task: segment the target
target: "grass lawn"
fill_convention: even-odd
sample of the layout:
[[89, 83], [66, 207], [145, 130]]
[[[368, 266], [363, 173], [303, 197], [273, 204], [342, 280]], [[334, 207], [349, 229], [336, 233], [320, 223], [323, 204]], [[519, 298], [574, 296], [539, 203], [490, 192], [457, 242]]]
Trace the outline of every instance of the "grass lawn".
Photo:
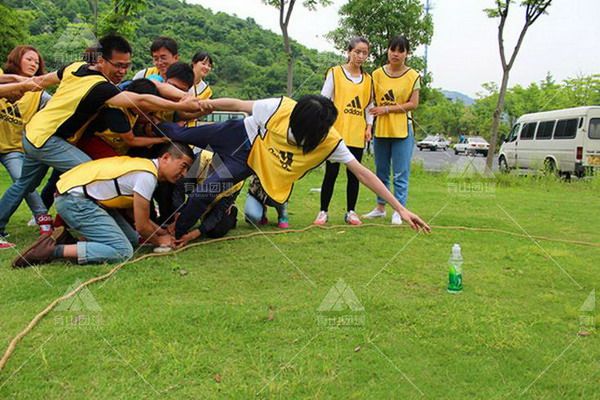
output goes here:
[[[329, 230], [313, 229], [303, 233], [255, 237], [212, 244], [126, 266], [107, 282], [94, 285], [67, 310], [54, 310], [21, 342], [0, 377], [0, 399], [208, 399], [212, 398], [343, 399], [513, 399], [600, 399], [600, 340], [592, 325], [583, 328], [593, 332], [590, 336], [578, 336], [584, 316], [599, 318], [597, 309], [587, 313], [579, 310], [594, 288], [600, 288], [600, 248], [485, 232], [436, 229], [429, 235], [416, 234], [405, 227], [340, 227]], [[495, 187], [469, 182], [456, 186], [444, 174], [431, 175], [416, 168], [411, 179], [409, 207], [436, 226], [462, 226], [500, 229], [525, 234], [600, 243], [600, 180], [567, 183], [526, 177], [500, 177]], [[0, 342], [3, 352], [10, 341], [39, 312], [79, 280], [85, 280], [110, 270], [110, 266], [47, 265], [38, 269], [11, 270], [12, 249], [0, 252]], [[323, 172], [319, 168], [297, 184], [290, 206], [292, 228], [308, 227], [318, 211], [319, 195], [309, 190], [320, 185]], [[453, 243], [461, 243], [464, 259], [464, 292], [455, 296], [447, 293], [447, 261]], [[348, 284], [356, 297], [353, 308], [335, 313], [318, 310], [337, 282]], [[36, 237], [35, 228], [27, 228], [28, 210], [24, 203], [7, 228], [20, 249]], [[330, 224], [342, 224], [345, 204], [345, 177], [341, 174], [330, 211]], [[361, 188], [358, 210], [362, 214], [374, 206], [374, 195]], [[233, 235], [256, 232], [242, 221]], [[2, 192], [7, 186], [6, 172], [2, 171]]]

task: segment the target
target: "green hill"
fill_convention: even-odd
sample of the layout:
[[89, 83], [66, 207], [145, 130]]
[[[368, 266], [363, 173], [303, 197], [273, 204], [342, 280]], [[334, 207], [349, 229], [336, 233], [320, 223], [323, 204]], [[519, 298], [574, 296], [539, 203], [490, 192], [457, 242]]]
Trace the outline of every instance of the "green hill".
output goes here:
[[[127, 35], [134, 49], [132, 73], [151, 64], [149, 48], [152, 39], [160, 35], [171, 36], [179, 42], [181, 60], [189, 61], [193, 53], [201, 49], [210, 52], [215, 61], [215, 68], [207, 80], [213, 85], [215, 96], [239, 96], [243, 98], [258, 98], [285, 94], [286, 62], [281, 36], [260, 27], [252, 18], [242, 19], [220, 12], [216, 13], [199, 5], [193, 5], [175, 0], [150, 0], [148, 6], [135, 17], [136, 28], [134, 35]], [[92, 1], [80, 0], [37, 0], [33, 2], [26, 0], [9, 0], [4, 3], [14, 9], [18, 9], [28, 23], [29, 42], [40, 50], [51, 70], [78, 58], [87, 41], [93, 40], [96, 23], [101, 29], [111, 2], [104, 0], [99, 1], [97, 21], [94, 16]], [[319, 91], [327, 68], [341, 61], [335, 54], [318, 52], [293, 41], [293, 49], [295, 60], [294, 97]]]

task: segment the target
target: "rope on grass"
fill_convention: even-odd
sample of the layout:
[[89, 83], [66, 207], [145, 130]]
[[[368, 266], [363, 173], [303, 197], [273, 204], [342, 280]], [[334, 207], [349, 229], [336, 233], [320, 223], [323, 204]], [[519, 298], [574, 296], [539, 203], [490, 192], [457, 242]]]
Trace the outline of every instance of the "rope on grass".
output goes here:
[[[272, 235], [296, 233], [301, 233], [316, 228], [326, 230], [345, 228], [353, 229], [363, 227], [385, 227], [400, 228], [396, 225], [368, 223], [357, 226], [342, 225], [322, 226], [311, 225], [301, 229], [289, 229], [277, 231], [261, 231], [248, 234], [233, 236], [228, 236], [209, 240], [205, 240], [190, 244], [182, 248], [166, 253], [150, 253], [118, 264], [105, 274], [92, 278], [82, 283], [70, 292], [54, 300], [43, 310], [35, 316], [25, 328], [12, 339], [3, 356], [0, 360], [0, 371], [2, 371], [15, 350], [18, 343], [47, 315], [61, 302], [74, 296], [84, 288], [98, 282], [106, 280], [118, 272], [124, 266], [133, 264], [152, 257], [158, 257], [172, 255], [196, 247], [214, 243], [249, 238], [256, 236]], [[600, 248], [600, 243], [596, 243], [563, 239], [538, 236], [534, 236], [493, 228], [480, 228], [460, 226], [432, 226], [433, 229], [499, 233], [519, 237], [537, 240], [579, 245]]]

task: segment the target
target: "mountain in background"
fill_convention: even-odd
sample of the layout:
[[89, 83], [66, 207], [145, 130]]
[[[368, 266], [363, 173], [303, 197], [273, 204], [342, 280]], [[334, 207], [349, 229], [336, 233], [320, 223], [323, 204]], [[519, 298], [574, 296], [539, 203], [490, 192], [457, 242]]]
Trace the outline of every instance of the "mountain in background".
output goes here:
[[[152, 65], [149, 48], [153, 39], [162, 35], [177, 39], [181, 61], [189, 62], [193, 54], [199, 50], [208, 51], [214, 60], [214, 70], [206, 79], [212, 86], [216, 97], [229, 96], [254, 99], [283, 95], [286, 91], [287, 65], [281, 36], [261, 27], [251, 18], [243, 19], [220, 12], [215, 13], [197, 4], [189, 4], [176, 0], [150, 0], [148, 6], [136, 17], [137, 27], [135, 37], [127, 37], [133, 48], [133, 66], [130, 76], [138, 70]], [[95, 18], [89, 0], [4, 0], [5, 4], [12, 8], [29, 10], [29, 44], [38, 48], [51, 70], [78, 59], [85, 46], [86, 39], [95, 32]], [[292, 49], [295, 61], [294, 76], [295, 98], [308, 93], [319, 93], [328, 67], [344, 62], [342, 58], [331, 52], [320, 52], [292, 41]], [[112, 7], [112, 1], [98, 0], [98, 26], [102, 25], [105, 13]]]
[[462, 93], [454, 91], [442, 90], [441, 89], [442, 94], [447, 98], [452, 101], [454, 101], [458, 100], [462, 102], [467, 106], [471, 106], [475, 103], [475, 99], [472, 98]]

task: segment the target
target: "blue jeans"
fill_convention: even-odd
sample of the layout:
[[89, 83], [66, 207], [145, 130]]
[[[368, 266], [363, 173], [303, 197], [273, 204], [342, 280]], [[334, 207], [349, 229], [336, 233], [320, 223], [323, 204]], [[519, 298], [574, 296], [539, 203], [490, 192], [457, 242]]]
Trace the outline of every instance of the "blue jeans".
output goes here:
[[[266, 211], [266, 206], [253, 196], [248, 194], [245, 204], [244, 211], [245, 217], [254, 224], [258, 224], [261, 220]], [[273, 207], [276, 209], [278, 215], [278, 219], [283, 218], [288, 218], [287, 209], [287, 202], [282, 205], [277, 206]]]
[[[24, 158], [24, 154], [17, 151], [0, 154], [0, 162], [7, 170], [13, 182], [16, 182], [21, 175], [22, 167]], [[34, 216], [47, 213], [47, 209], [44, 204], [39, 194], [35, 190], [26, 195], [25, 199]]]
[[104, 209], [90, 199], [80, 196], [67, 194], [58, 196], [55, 200], [55, 206], [57, 211], [68, 225], [85, 237], [87, 241], [81, 241], [77, 243], [77, 255], [79, 264], [98, 263], [108, 262], [113, 263], [125, 261], [133, 256], [133, 247], [139, 243], [139, 237], [137, 233], [118, 211]]
[[[394, 188], [393, 193], [395, 198], [404, 206], [406, 206], [409, 182], [410, 168], [414, 145], [414, 136], [412, 128], [409, 125], [409, 133], [408, 137], [402, 139], [394, 138], [374, 138], [374, 145], [376, 175], [389, 190], [390, 168], [390, 163], [393, 171], [393, 184]], [[387, 202], [378, 196], [377, 203], [383, 205]]]
[[24, 136], [23, 141], [23, 145], [25, 152], [21, 175], [17, 180], [4, 194], [0, 200], [0, 232], [3, 232], [9, 220], [27, 194], [33, 191], [38, 187], [45, 176], [49, 166], [59, 171], [64, 172], [78, 165], [91, 160], [86, 154], [63, 139], [52, 135], [48, 140], [41, 148], [35, 148]]

